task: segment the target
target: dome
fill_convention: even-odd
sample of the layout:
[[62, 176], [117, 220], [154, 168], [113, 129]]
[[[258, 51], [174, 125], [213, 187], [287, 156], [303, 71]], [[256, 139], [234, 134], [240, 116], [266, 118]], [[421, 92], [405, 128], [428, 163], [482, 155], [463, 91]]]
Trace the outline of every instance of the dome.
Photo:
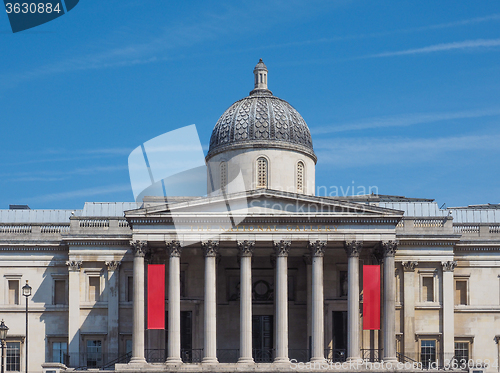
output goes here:
[[267, 87], [267, 68], [261, 59], [254, 69], [255, 81], [255, 87], [248, 96], [232, 104], [217, 121], [211, 136], [207, 160], [215, 155], [228, 150], [251, 148], [278, 148], [297, 151], [305, 154], [317, 161], [312, 144], [312, 140], [308, 126], [300, 114], [287, 102], [273, 95]]

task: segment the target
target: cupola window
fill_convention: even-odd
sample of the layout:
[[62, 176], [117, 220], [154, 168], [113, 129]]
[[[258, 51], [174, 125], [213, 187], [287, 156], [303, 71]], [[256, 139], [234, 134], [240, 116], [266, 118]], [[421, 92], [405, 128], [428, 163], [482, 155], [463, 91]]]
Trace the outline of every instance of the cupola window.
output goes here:
[[267, 188], [268, 186], [268, 162], [266, 158], [262, 157], [261, 157], [257, 159], [257, 188]]
[[296, 176], [297, 188], [297, 192], [299, 193], [303, 193], [304, 191], [304, 166], [303, 162], [299, 161], [297, 165], [297, 172]]

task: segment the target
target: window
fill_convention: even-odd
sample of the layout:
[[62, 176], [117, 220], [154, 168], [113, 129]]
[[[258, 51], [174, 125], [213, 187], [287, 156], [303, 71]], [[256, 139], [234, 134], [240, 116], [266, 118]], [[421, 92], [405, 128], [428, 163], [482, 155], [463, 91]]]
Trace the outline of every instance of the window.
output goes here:
[[67, 302], [66, 287], [66, 281], [64, 280], [54, 280], [54, 304], [57, 305], [65, 305], [69, 302]]
[[8, 304], [15, 305], [19, 304], [19, 280], [8, 280]]
[[100, 300], [100, 277], [92, 276], [90, 277], [89, 278], [89, 301], [94, 302], [96, 302]]
[[422, 301], [425, 302], [434, 302], [434, 278], [429, 276], [424, 276], [426, 277], [422, 277]]
[[126, 346], [125, 344], [126, 350], [126, 354], [131, 353], [132, 353], [132, 341], [131, 339], [127, 339], [126, 342]]
[[436, 361], [436, 340], [421, 340], [420, 343], [420, 353], [421, 361], [424, 367], [429, 368], [430, 363], [432, 363]]
[[257, 188], [267, 188], [268, 186], [268, 162], [266, 158], [262, 157], [261, 157], [257, 159]]
[[466, 305], [468, 304], [467, 299], [467, 280], [460, 279], [462, 280], [456, 280], [455, 283], [455, 305]]
[[348, 281], [347, 283], [348, 277], [348, 272], [346, 271], [340, 271], [340, 282], [339, 280], [340, 288], [339, 293], [341, 297], [346, 297], [348, 294]]
[[181, 270], [180, 275], [180, 295], [181, 297], [185, 297], [186, 296], [185, 292], [186, 286], [185, 284], [186, 280], [186, 272], [185, 270]]
[[227, 163], [225, 162], [221, 162], [220, 165], [220, 188], [224, 191], [227, 185]]
[[456, 359], [459, 366], [463, 364], [467, 365], [468, 359], [469, 361], [470, 342], [468, 341], [455, 341], [455, 359]]
[[304, 166], [303, 162], [298, 162], [297, 167], [297, 173], [296, 177], [297, 185], [297, 192], [299, 193], [303, 193], [304, 191]]
[[68, 357], [69, 357], [67, 353], [67, 342], [52, 342], [52, 362], [55, 362], [64, 364], [68, 364]]
[[21, 342], [7, 342], [6, 345], [6, 364], [5, 362], [6, 371], [21, 371], [21, 363], [20, 348]]
[[92, 367], [98, 367], [103, 364], [102, 363], [102, 341], [100, 340], [87, 340], [86, 347], [87, 367], [91, 368]]
[[133, 300], [133, 276], [128, 276], [127, 279], [127, 300], [128, 302], [132, 302]]

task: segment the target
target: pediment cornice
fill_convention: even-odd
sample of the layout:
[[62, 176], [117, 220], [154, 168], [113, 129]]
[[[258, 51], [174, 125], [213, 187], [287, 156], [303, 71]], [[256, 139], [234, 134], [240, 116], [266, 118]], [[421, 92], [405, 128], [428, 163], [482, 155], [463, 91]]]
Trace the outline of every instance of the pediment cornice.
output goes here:
[[[352, 223], [352, 218], [363, 219], [383, 219], [400, 220], [403, 215], [402, 211], [389, 209], [363, 203], [359, 203], [335, 198], [311, 196], [272, 190], [255, 190], [227, 195], [225, 199], [222, 195], [203, 197], [192, 200], [169, 204], [159, 204], [125, 212], [125, 216], [129, 222], [141, 223], [141, 218], [146, 218], [149, 224], [155, 224], [155, 219], [158, 219], [157, 223], [163, 223], [165, 218], [175, 216], [179, 218], [208, 218], [211, 222], [218, 217], [222, 218], [228, 215], [226, 211], [219, 211], [215, 206], [227, 206], [240, 203], [246, 200], [249, 210], [242, 213], [238, 210], [230, 212], [237, 217], [243, 215], [248, 219], [282, 219], [291, 218], [296, 221], [301, 218], [313, 219], [338, 219]], [[280, 204], [284, 209], [273, 211], [267, 210], [261, 213], [257, 213], [250, 208], [255, 207], [268, 206], [266, 204]]]

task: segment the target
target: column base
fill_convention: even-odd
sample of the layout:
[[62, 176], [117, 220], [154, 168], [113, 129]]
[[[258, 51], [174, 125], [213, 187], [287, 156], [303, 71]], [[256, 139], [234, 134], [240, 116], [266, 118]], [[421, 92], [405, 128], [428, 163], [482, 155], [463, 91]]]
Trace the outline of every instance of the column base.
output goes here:
[[393, 364], [398, 362], [399, 361], [395, 358], [397, 357], [385, 357], [387, 358], [383, 358], [382, 361], [385, 364], [389, 363]]
[[240, 357], [237, 362], [239, 364], [254, 364], [254, 362], [253, 358], [249, 357]]
[[202, 364], [217, 364], [219, 363], [217, 358], [215, 357], [204, 357], [202, 360]]
[[347, 357], [346, 362], [353, 364], [361, 364], [363, 361], [364, 360], [360, 357]]
[[287, 357], [276, 357], [273, 362], [275, 364], [290, 364], [290, 359]]
[[165, 363], [168, 365], [179, 365], [183, 364], [183, 362], [181, 358], [179, 357], [168, 357]]
[[142, 357], [132, 357], [128, 364], [135, 364], [146, 365], [147, 363], [147, 361]]
[[323, 357], [311, 357], [310, 362], [313, 363], [326, 363], [326, 359]]

